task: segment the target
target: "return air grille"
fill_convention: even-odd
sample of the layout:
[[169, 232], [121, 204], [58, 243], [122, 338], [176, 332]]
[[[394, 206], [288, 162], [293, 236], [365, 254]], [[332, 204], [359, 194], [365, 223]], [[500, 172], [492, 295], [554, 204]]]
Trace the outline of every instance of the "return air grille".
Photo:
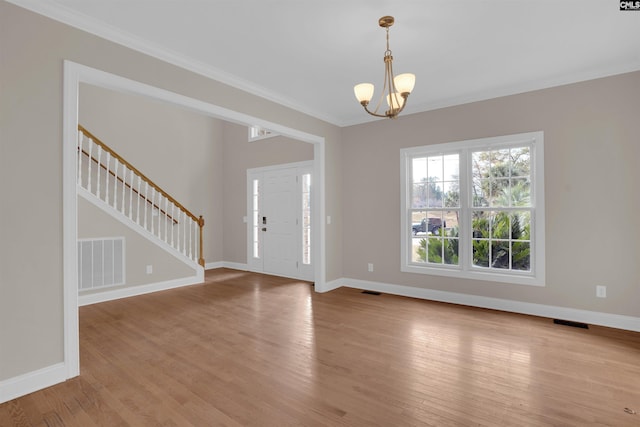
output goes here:
[[118, 237], [114, 238], [88, 239], [78, 239], [78, 270], [79, 291], [121, 285], [125, 283], [124, 267], [125, 263], [124, 258], [124, 237]]

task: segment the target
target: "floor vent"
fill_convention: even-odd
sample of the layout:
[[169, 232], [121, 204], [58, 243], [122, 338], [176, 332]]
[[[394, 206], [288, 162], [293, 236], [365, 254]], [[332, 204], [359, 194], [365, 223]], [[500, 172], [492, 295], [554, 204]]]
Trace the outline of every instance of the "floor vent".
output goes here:
[[85, 239], [78, 239], [78, 278], [80, 291], [125, 284], [125, 279], [124, 269], [125, 264], [124, 257], [124, 237], [117, 237], [115, 238]]
[[554, 319], [553, 321], [555, 325], [556, 324], [579, 328], [585, 329], [589, 329], [589, 325], [584, 323], [571, 321], [556, 319]]
[[381, 293], [376, 291], [365, 290], [361, 292], [364, 294], [375, 295], [381, 295]]

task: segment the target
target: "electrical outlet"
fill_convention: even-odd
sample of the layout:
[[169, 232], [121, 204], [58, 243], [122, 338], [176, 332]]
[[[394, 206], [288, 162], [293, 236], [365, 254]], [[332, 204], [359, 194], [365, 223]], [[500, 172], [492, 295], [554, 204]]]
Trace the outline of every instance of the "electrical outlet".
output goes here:
[[373, 263], [368, 263], [368, 270], [369, 272], [373, 272], [374, 270], [374, 268]]
[[596, 286], [596, 296], [600, 298], [606, 298], [606, 286], [605, 286], [600, 285]]
[[146, 274], [152, 274], [153, 270], [153, 266], [151, 265], [147, 265], [146, 268]]

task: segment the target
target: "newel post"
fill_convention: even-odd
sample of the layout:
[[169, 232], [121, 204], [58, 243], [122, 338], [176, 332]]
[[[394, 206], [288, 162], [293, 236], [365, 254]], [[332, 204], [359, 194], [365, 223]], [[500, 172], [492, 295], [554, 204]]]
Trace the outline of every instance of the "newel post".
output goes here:
[[203, 229], [205, 222], [203, 216], [201, 215], [198, 220], [199, 232], [199, 254], [200, 256], [198, 262], [201, 266], [205, 267], [205, 261], [203, 255]]

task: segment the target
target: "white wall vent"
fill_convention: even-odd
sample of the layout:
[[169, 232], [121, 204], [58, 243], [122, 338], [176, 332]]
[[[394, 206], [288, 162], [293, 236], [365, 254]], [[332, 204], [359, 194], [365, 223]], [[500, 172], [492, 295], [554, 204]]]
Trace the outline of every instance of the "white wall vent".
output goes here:
[[113, 238], [87, 239], [78, 239], [78, 267], [79, 289], [80, 291], [112, 286], [123, 285], [125, 281], [124, 237], [117, 237]]

